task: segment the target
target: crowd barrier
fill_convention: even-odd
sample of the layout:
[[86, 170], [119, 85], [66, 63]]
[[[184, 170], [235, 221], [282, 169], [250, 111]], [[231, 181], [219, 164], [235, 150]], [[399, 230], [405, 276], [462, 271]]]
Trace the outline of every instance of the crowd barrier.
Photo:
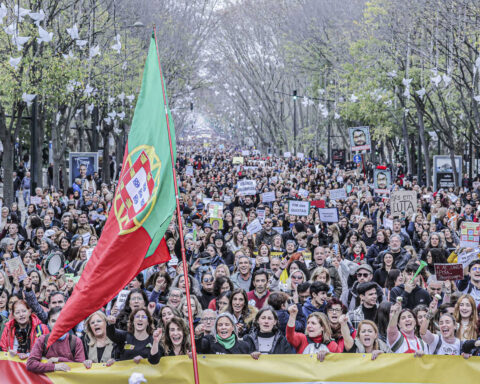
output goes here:
[[[211, 355], [198, 357], [200, 384], [236, 384], [253, 383], [257, 384], [272, 383], [280, 384], [295, 383], [312, 384], [329, 383], [333, 384], [348, 383], [352, 384], [363, 383], [411, 383], [463, 384], [479, 382], [480, 372], [480, 357], [475, 357], [465, 360], [459, 356], [425, 356], [421, 358], [415, 358], [411, 355], [401, 355], [385, 354], [372, 361], [369, 354], [331, 354], [322, 362], [317, 361], [316, 357], [308, 355], [283, 355], [261, 356], [257, 362], [247, 355]], [[42, 376], [27, 372], [25, 362], [2, 353], [0, 360], [0, 383], [5, 384], [16, 383], [27, 384], [31, 383], [78, 384], [91, 383], [126, 384], [131, 374], [135, 372], [142, 373], [150, 384], [156, 383], [167, 384], [194, 384], [192, 362], [186, 357], [170, 357], [162, 358], [160, 364], [153, 366], [144, 360], [139, 365], [131, 361], [118, 362], [109, 368], [96, 363], [89, 371], [81, 364], [68, 364], [72, 369], [68, 372], [53, 372]]]

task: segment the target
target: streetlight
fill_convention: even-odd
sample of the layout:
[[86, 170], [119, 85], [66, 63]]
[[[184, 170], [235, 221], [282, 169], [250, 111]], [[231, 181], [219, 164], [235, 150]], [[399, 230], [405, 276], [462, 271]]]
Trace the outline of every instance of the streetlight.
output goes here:
[[297, 134], [296, 115], [296, 108], [297, 94], [297, 90], [293, 90], [293, 100], [294, 104], [293, 119], [294, 147], [294, 154], [296, 157], [297, 151]]

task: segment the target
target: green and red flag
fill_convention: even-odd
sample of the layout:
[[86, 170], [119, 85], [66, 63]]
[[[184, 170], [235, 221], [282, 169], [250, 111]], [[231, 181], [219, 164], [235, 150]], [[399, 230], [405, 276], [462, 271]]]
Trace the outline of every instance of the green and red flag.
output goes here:
[[[144, 71], [141, 90], [137, 102], [125, 152], [121, 173], [108, 218], [99, 240], [72, 294], [62, 311], [49, 339], [49, 345], [91, 314], [102, 307], [118, 294], [140, 271], [153, 265], [168, 261], [170, 257], [164, 238], [164, 234], [171, 220], [176, 207], [176, 203], [169, 136], [167, 126], [168, 103], [162, 91], [162, 81], [154, 36], [152, 37]], [[172, 120], [169, 115], [173, 155], [176, 160], [175, 138]]]

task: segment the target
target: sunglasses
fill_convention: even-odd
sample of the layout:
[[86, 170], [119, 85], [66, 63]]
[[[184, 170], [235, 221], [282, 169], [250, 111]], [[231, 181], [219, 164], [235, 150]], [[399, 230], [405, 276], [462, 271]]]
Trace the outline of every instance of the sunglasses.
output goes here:
[[203, 279], [203, 282], [206, 283], [213, 282], [214, 280], [213, 276], [212, 278], [207, 278]]
[[367, 277], [371, 274], [367, 273], [357, 273], [356, 276], [359, 277]]

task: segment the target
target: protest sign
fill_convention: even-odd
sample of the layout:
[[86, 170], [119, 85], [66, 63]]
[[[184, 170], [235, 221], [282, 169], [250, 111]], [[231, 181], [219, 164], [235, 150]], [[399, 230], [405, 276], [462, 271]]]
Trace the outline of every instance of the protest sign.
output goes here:
[[389, 219], [385, 217], [383, 219], [383, 226], [384, 228], [393, 230], [393, 220], [391, 219]]
[[468, 267], [471, 262], [478, 259], [479, 258], [478, 256], [480, 252], [480, 248], [477, 248], [472, 251], [468, 252], [463, 252], [457, 256], [457, 263], [462, 264], [463, 268]]
[[262, 224], [264, 223], [265, 215], [265, 210], [263, 209], [258, 209], [256, 210], [257, 216], [257, 217]]
[[480, 223], [470, 222], [462, 222], [460, 232], [460, 248], [474, 248], [478, 247], [480, 238]]
[[292, 215], [301, 216], [308, 216], [310, 207], [310, 203], [308, 202], [292, 200], [289, 200], [288, 205], [288, 213]]
[[285, 231], [283, 231], [283, 227], [273, 227], [271, 228], [277, 232], [277, 233], [281, 234]]
[[462, 264], [450, 264], [434, 264], [435, 274], [436, 278], [440, 281], [455, 280], [462, 280], [464, 276], [463, 273], [463, 268]]
[[305, 157], [304, 158], [304, 153], [298, 152], [297, 154], [297, 158], [300, 159], [304, 159]]
[[248, 156], [250, 155], [250, 151], [248, 150], [242, 150], [242, 156]]
[[128, 290], [122, 290], [118, 295], [116, 303], [117, 308], [120, 312], [124, 307], [126, 302], [126, 300], [130, 291]]
[[298, 195], [302, 197], [303, 198], [307, 198], [309, 196], [309, 192], [307, 190], [300, 188], [298, 192]]
[[237, 183], [237, 194], [240, 196], [254, 195], [257, 193], [256, 190], [256, 181], [254, 180], [239, 180]]
[[270, 183], [274, 184], [278, 182], [278, 177], [276, 176], [271, 177], [269, 179], [269, 183]]
[[391, 175], [390, 171], [386, 170], [376, 169], [374, 171], [374, 192], [378, 194], [388, 194], [390, 193], [391, 185]]
[[30, 204], [36, 204], [34, 205], [39, 206], [41, 204], [42, 200], [43, 199], [39, 196], [34, 196], [30, 197]]
[[284, 152], [284, 158], [290, 158], [291, 157], [291, 153], [289, 152]]
[[26, 270], [21, 258], [19, 256], [4, 260], [7, 267], [7, 271], [10, 276], [18, 278], [19, 281], [21, 281], [27, 277]]
[[338, 208], [321, 208], [319, 209], [318, 209], [321, 223], [322, 222], [332, 223], [336, 223], [339, 221]]
[[235, 165], [238, 164], [243, 164], [244, 162], [244, 158], [242, 157], [233, 157], [232, 163]]
[[394, 191], [391, 196], [390, 201], [390, 206], [393, 217], [408, 216], [414, 214], [417, 210], [417, 193], [414, 191], [405, 191]]
[[316, 208], [325, 208], [325, 201], [323, 200], [313, 200], [315, 201], [311, 201], [311, 206], [315, 207]]
[[218, 202], [210, 201], [208, 205], [208, 213], [210, 218], [223, 218], [223, 211], [224, 205], [222, 202]]
[[262, 230], [262, 226], [259, 220], [260, 219], [254, 219], [247, 227], [247, 232], [251, 234], [254, 234], [259, 232]]
[[330, 193], [330, 199], [333, 200], [346, 200], [347, 197], [345, 189], [341, 188], [337, 189], [333, 189], [329, 191]]
[[[438, 155], [433, 157], [433, 168], [434, 190], [445, 188], [455, 187], [455, 180], [453, 168], [451, 159], [449, 155]], [[458, 179], [459, 184], [462, 179], [462, 156], [457, 155], [454, 156], [455, 160], [455, 168], [457, 173]]]
[[368, 126], [363, 126], [361, 127], [357, 127], [349, 128], [349, 132], [350, 140], [351, 151], [371, 151], [371, 144], [369, 128]]
[[472, 184], [473, 189], [476, 190], [480, 187], [480, 181], [474, 181]]
[[218, 230], [222, 230], [223, 228], [223, 219], [215, 217], [211, 217], [209, 220], [210, 223], [212, 227], [212, 230], [216, 231]]
[[193, 167], [194, 166], [188, 165], [186, 167], [186, 176], [188, 176], [193, 177], [194, 173], [193, 172]]
[[266, 203], [275, 201], [275, 192], [273, 191], [269, 192], [266, 192], [261, 194], [261, 199], [262, 203]]

